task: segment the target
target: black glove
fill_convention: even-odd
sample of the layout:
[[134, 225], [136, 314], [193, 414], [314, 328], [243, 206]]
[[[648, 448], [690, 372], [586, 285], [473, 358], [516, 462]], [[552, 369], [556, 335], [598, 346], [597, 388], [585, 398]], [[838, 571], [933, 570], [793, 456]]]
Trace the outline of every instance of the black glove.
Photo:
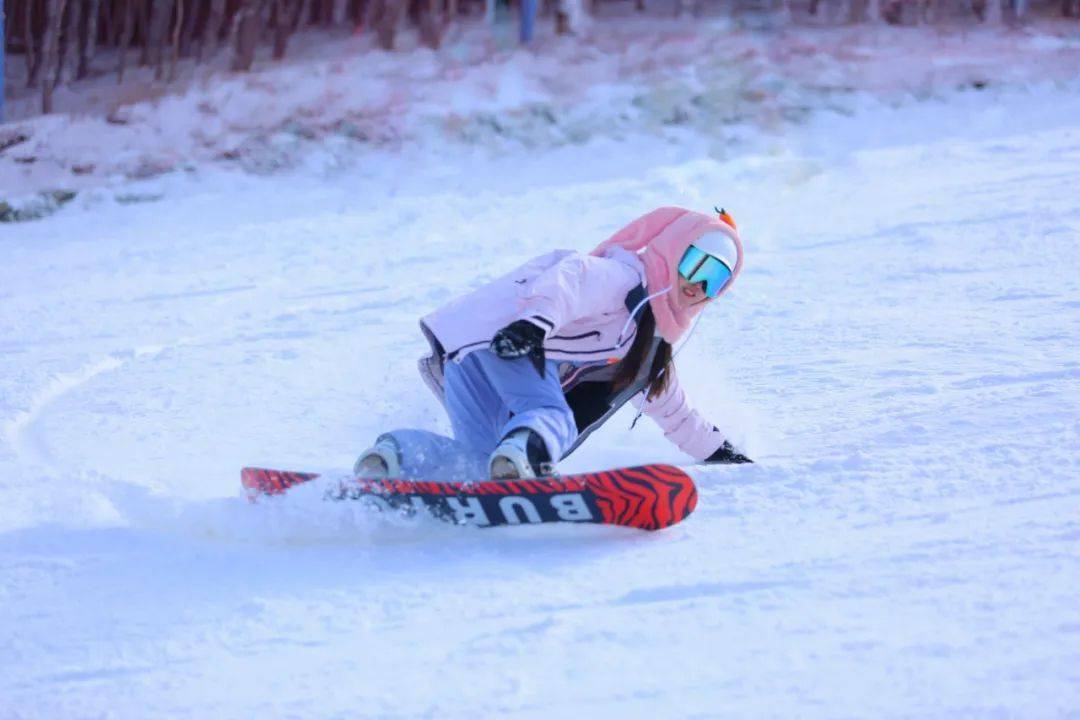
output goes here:
[[704, 460], [705, 463], [724, 464], [730, 464], [753, 463], [753, 461], [735, 450], [729, 442], [725, 440], [722, 446], [715, 451], [714, 453]]
[[541, 378], [545, 378], [544, 331], [536, 325], [526, 320], [517, 320], [497, 332], [490, 345], [491, 351], [500, 358], [507, 359], [513, 359], [527, 357], [533, 364]]

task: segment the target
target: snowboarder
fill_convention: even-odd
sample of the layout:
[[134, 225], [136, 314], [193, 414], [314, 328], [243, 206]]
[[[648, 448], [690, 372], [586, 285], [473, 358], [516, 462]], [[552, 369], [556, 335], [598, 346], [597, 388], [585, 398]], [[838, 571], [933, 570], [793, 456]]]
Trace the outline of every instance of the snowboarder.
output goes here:
[[539, 257], [423, 317], [419, 323], [432, 351], [419, 361], [420, 374], [449, 414], [454, 439], [414, 428], [385, 433], [356, 461], [356, 475], [434, 479], [527, 478], [552, 475], [556, 462], [567, 456], [625, 403], [631, 400], [661, 426], [668, 438], [697, 461], [713, 463], [752, 462], [733, 448], [721, 431], [691, 408], [676, 376], [672, 349], [701, 311], [727, 289], [743, 267], [742, 248], [734, 220], [722, 209], [714, 216], [676, 207], [662, 207], [637, 219], [586, 255], [561, 249]]

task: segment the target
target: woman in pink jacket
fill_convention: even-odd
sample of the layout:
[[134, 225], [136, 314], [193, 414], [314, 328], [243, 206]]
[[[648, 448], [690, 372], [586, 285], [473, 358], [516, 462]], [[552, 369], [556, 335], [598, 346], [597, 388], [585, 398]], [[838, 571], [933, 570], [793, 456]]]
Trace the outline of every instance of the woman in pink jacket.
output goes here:
[[691, 408], [674, 372], [673, 348], [702, 310], [728, 289], [743, 267], [742, 247], [734, 221], [722, 209], [716, 216], [665, 206], [637, 219], [586, 255], [561, 249], [540, 257], [426, 315], [419, 323], [432, 349], [420, 362], [421, 375], [446, 409], [453, 429], [454, 439], [421, 430], [398, 430], [383, 434], [356, 462], [356, 474], [431, 479], [525, 478], [553, 474], [555, 462], [565, 457], [625, 403], [632, 400], [664, 429], [665, 436], [697, 461], [721, 463], [751, 462], [733, 448], [722, 433]]

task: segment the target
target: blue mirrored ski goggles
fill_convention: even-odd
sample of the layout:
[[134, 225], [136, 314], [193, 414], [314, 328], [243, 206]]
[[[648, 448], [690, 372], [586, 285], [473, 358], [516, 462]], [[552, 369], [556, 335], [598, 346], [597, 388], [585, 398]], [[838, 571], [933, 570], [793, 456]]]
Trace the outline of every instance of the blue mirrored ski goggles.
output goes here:
[[732, 271], [725, 262], [692, 245], [684, 253], [678, 268], [679, 275], [691, 283], [704, 283], [703, 289], [707, 297], [715, 298], [732, 278]]

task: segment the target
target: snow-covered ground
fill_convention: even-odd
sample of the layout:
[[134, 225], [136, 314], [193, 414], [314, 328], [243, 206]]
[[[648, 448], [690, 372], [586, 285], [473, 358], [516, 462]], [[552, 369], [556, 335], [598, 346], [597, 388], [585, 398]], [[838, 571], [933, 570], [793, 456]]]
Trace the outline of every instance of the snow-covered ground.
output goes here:
[[[202, 161], [185, 172], [88, 191], [47, 220], [0, 226], [0, 718], [935, 717], [1065, 718], [1080, 715], [1080, 99], [1075, 82], [1024, 82], [895, 103], [860, 101], [840, 112], [824, 98], [782, 132], [747, 119], [745, 147], [723, 145], [694, 122], [660, 132], [596, 133], [583, 141], [481, 148], [457, 141], [368, 148], [360, 160], [340, 165], [332, 142], [313, 142], [290, 169], [260, 176]], [[590, 248], [628, 220], [660, 204], [724, 205], [737, 217], [747, 246], [747, 269], [732, 293], [707, 313], [678, 363], [696, 405], [759, 462], [752, 466], [691, 468], [702, 494], [697, 512], [676, 528], [656, 534], [589, 526], [468, 530], [428, 524], [407, 528], [301, 488], [278, 501], [251, 506], [239, 494], [239, 467], [344, 468], [382, 430], [399, 426], [448, 427], [413, 365], [424, 346], [415, 319], [444, 300], [550, 247]], [[568, 471], [648, 461], [686, 462], [646, 420], [630, 433], [627, 408], [562, 466]]]

